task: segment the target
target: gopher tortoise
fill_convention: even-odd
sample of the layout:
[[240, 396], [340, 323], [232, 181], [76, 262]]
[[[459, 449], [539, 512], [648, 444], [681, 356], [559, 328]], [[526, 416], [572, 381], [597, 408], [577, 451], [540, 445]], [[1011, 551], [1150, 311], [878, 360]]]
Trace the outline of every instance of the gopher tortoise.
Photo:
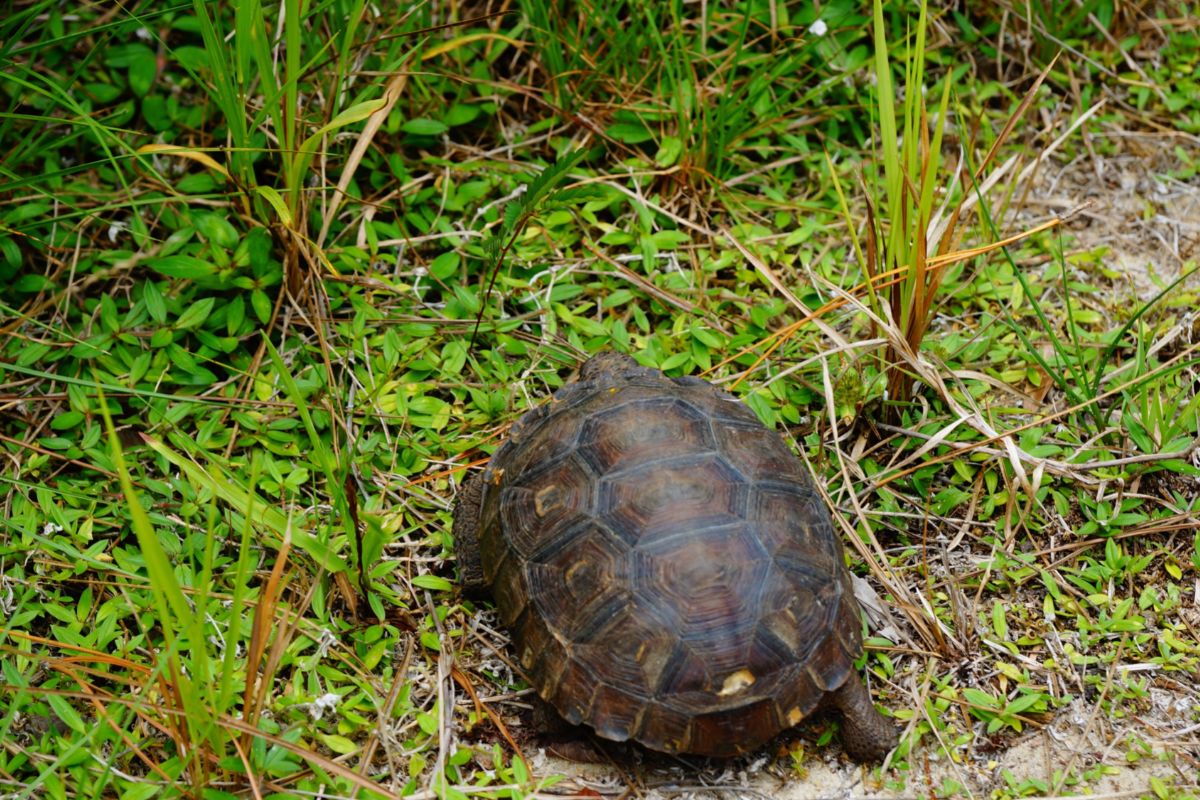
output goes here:
[[592, 357], [551, 401], [523, 415], [483, 471], [464, 482], [457, 499], [452, 529], [467, 590], [490, 590], [502, 620], [512, 631], [520, 662], [538, 693], [571, 725], [585, 724], [610, 741], [633, 740], [660, 752], [725, 757], [751, 751], [821, 707], [841, 712], [843, 748], [857, 761], [880, 761], [898, 740], [894, 727], [877, 711], [852, 663], [862, 650], [860, 614], [830, 515], [801, 465], [782, 440], [737, 399], [699, 378], [670, 378], [623, 355], [605, 352]]

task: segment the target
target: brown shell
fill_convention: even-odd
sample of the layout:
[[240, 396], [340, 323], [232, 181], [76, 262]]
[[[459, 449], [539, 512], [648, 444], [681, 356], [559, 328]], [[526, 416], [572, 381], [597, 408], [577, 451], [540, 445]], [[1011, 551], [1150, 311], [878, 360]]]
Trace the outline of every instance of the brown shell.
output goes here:
[[860, 620], [839, 542], [823, 502], [783, 440], [734, 397], [697, 378], [671, 379], [626, 359], [610, 360], [559, 391], [551, 402], [527, 414], [514, 426], [510, 440], [496, 451], [485, 473], [479, 524], [480, 559], [503, 621], [512, 628], [519, 657], [537, 691], [572, 724], [585, 723], [613, 741], [632, 739], [659, 751], [725, 756], [751, 750], [808, 715], [825, 696], [852, 676], [853, 660], [861, 650]]

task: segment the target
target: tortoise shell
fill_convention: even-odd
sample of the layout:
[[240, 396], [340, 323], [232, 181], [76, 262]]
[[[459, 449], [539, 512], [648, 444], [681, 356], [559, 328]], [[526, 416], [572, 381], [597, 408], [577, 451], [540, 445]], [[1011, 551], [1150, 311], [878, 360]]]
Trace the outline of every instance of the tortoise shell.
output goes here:
[[588, 724], [602, 737], [618, 741], [631, 739], [661, 752], [729, 756], [751, 750], [800, 721], [849, 680], [862, 689], [852, 663], [861, 650], [860, 616], [831, 517], [803, 469], [779, 435], [763, 426], [748, 406], [699, 378], [669, 378], [619, 354], [603, 353], [585, 363], [578, 378], [514, 424], [510, 438], [493, 455], [465, 510], [457, 509], [455, 535], [465, 532], [504, 623], [512, 629], [519, 659], [535, 689], [571, 724]]

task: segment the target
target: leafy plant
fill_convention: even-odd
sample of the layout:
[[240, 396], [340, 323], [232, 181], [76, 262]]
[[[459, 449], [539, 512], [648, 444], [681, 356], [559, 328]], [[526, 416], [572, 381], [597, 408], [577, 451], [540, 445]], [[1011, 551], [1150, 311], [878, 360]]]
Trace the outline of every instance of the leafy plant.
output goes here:
[[[1144, 454], [1185, 453], [1200, 437], [1200, 395], [1194, 395], [1181, 405], [1178, 398], [1187, 397], [1187, 390], [1180, 382], [1190, 380], [1186, 368], [1192, 365], [1184, 361], [1178, 368], [1165, 373], [1159, 372], [1147, 352], [1148, 343], [1154, 339], [1145, 325], [1141, 324], [1134, 339], [1135, 355], [1132, 363], [1134, 375], [1149, 375], [1145, 381], [1137, 382], [1122, 393], [1123, 403], [1122, 422], [1138, 450]], [[1174, 469], [1186, 469], [1182, 463], [1175, 463]], [[1164, 466], [1172, 468], [1171, 462], [1164, 462]]]
[[[505, 208], [504, 216], [497, 230], [484, 241], [485, 274], [489, 276], [484, 298], [485, 305], [492, 292], [506, 254], [531, 218], [538, 213], [565, 206], [582, 199], [595, 197], [595, 190], [585, 186], [556, 192], [556, 188], [566, 177], [568, 172], [578, 164], [586, 154], [586, 150], [576, 150], [543, 169], [536, 178], [526, 184], [519, 200], [508, 204]], [[482, 309], [472, 332], [472, 344], [477, 333], [483, 314]]]
[[1050, 696], [1043, 692], [1025, 690], [1018, 692], [1014, 699], [999, 698], [987, 692], [973, 688], [965, 688], [962, 693], [969, 704], [970, 713], [977, 718], [986, 723], [987, 733], [993, 733], [1008, 726], [1019, 733], [1023, 728], [1022, 715], [1044, 711], [1050, 707]]
[[[333, 105], [325, 111], [329, 116], [314, 123], [304, 114], [300, 99], [307, 66], [329, 57], [331, 49], [339, 52], [338, 66], [345, 69], [365, 7], [361, 0], [346, 10], [347, 25], [340, 27], [336, 38], [323, 42], [304, 25], [311, 12], [298, 0], [285, 0], [280, 9], [283, 25], [282, 36], [274, 38], [260, 0], [236, 4], [231, 29], [222, 29], [223, 16], [212, 17], [206, 0], [194, 0], [193, 8], [205, 48], [207, 70], [196, 78], [220, 110], [229, 145], [214, 153], [225, 157], [217, 160], [213, 152], [172, 144], [147, 144], [137, 150], [144, 155], [169, 155], [197, 161], [232, 183], [239, 196], [242, 212], [250, 219], [279, 233], [283, 242], [285, 286], [297, 295], [303, 281], [302, 265], [319, 274], [331, 266], [319, 248], [318, 235], [310, 226], [313, 205], [305, 189], [318, 151], [327, 139], [345, 128], [373, 118], [375, 130], [391, 108], [403, 83], [394, 82], [383, 96], [344, 104], [348, 94], [340, 90], [341, 79], [334, 80]], [[275, 159], [274, 180], [262, 180], [264, 154]], [[358, 91], [358, 98], [381, 93], [376, 83]], [[358, 164], [353, 157], [346, 164], [345, 184]], [[276, 46], [281, 56], [282, 72], [275, 70]], [[256, 111], [252, 99], [262, 96], [262, 107]], [[399, 59], [387, 65], [389, 71], [399, 70]], [[224, 42], [230, 37], [234, 43], [231, 54]], [[277, 142], [274, 148], [266, 147], [268, 141]], [[331, 204], [336, 210], [340, 197]]]

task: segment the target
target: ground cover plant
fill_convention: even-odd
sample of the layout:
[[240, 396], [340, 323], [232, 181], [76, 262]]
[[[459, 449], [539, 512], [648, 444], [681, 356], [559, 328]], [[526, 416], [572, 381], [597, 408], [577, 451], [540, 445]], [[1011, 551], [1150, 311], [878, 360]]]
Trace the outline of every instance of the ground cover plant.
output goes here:
[[[1196, 256], [1200, 216], [1197, 8], [1184, 3], [1075, 0], [1043, 4], [577, 2], [369, 4], [360, 0], [93, 4], [18, 0], [0, 22], [0, 793], [14, 797], [264, 797], [811, 796], [846, 792], [948, 797], [1109, 796], [1196, 797], [1200, 792], [1200, 412]], [[859, 769], [840, 757], [832, 718], [813, 719], [752, 758], [720, 764], [614, 751], [608, 772], [547, 760], [533, 734], [526, 686], [490, 607], [459, 592], [450, 518], [454, 492], [521, 414], [560, 387], [587, 353], [617, 348], [673, 375], [703, 375], [737, 394], [805, 460], [839, 520], [869, 626], [863, 673], [904, 736], [886, 765]]]

